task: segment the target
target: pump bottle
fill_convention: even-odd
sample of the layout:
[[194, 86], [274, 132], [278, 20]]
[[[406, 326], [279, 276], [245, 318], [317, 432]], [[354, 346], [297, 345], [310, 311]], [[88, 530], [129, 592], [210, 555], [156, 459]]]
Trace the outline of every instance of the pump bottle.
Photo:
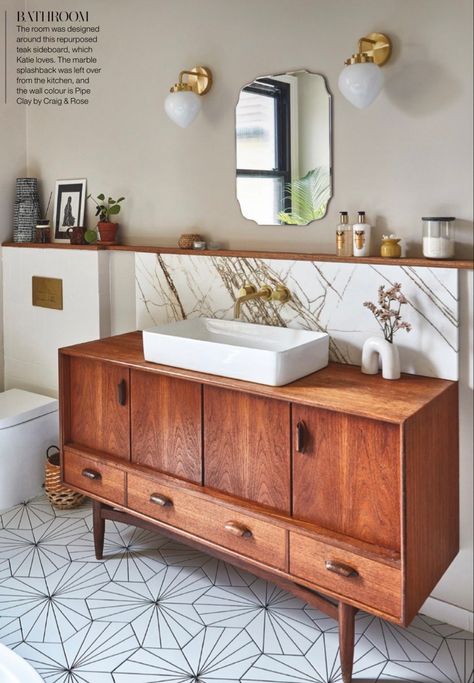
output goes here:
[[353, 225], [353, 255], [357, 257], [364, 257], [370, 255], [370, 247], [371, 225], [366, 222], [365, 211], [358, 211], [358, 222]]

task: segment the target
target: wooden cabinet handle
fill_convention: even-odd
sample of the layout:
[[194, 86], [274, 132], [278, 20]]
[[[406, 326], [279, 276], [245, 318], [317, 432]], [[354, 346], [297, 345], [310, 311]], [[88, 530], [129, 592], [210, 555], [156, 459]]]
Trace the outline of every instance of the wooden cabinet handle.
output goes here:
[[306, 449], [305, 439], [306, 435], [306, 427], [304, 421], [298, 421], [296, 428], [296, 451], [299, 453], [304, 453]]
[[86, 469], [82, 470], [82, 476], [91, 480], [93, 480], [98, 481], [102, 479], [102, 474], [94, 470], [86, 468]]
[[354, 577], [358, 576], [358, 571], [348, 565], [331, 560], [326, 560], [325, 565], [327, 570], [342, 576], [347, 577]]
[[228, 521], [225, 525], [225, 530], [234, 535], [239, 537], [250, 538], [252, 534], [251, 530], [239, 523], [234, 521]]
[[118, 384], [117, 386], [118, 394], [118, 402], [121, 406], [125, 406], [126, 404], [126, 382], [123, 378]]
[[157, 493], [152, 493], [150, 496], [149, 501], [162, 507], [170, 507], [174, 504], [173, 503], [171, 499], [161, 494]]

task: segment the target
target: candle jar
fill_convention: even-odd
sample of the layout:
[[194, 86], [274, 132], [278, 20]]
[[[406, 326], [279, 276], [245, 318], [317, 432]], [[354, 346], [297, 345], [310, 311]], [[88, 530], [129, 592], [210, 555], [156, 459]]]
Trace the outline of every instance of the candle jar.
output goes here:
[[48, 243], [51, 241], [51, 237], [50, 224], [48, 219], [38, 219], [36, 223], [35, 230], [34, 243]]
[[426, 258], [439, 259], [446, 259], [453, 258], [455, 249], [454, 228], [455, 217], [422, 217], [423, 231], [423, 254]]

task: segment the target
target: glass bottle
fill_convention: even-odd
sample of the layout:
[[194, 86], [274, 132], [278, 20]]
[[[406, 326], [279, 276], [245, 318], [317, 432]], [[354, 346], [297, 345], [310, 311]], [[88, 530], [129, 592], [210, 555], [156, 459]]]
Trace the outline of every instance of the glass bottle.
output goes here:
[[336, 255], [343, 257], [352, 256], [352, 230], [348, 223], [348, 213], [342, 210], [339, 214], [339, 223], [336, 230]]

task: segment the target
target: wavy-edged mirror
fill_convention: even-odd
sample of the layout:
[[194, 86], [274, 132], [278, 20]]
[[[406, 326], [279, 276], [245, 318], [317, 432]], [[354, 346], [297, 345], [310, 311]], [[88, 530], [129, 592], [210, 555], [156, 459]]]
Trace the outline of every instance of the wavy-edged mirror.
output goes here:
[[331, 123], [331, 97], [323, 76], [303, 70], [261, 77], [242, 87], [236, 109], [236, 192], [243, 216], [261, 225], [305, 225], [324, 217], [332, 192]]

